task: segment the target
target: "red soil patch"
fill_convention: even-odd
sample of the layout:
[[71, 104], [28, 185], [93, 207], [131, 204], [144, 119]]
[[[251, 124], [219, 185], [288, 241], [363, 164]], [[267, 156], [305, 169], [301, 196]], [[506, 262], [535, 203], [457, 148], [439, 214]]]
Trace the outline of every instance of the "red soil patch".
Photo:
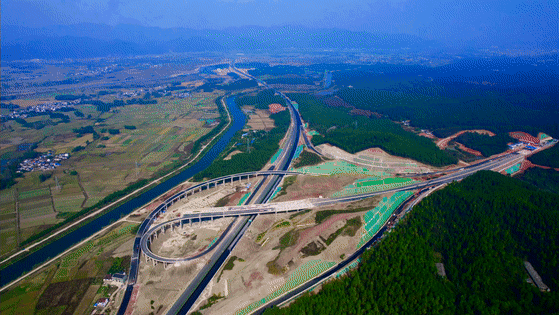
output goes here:
[[273, 114], [286, 110], [286, 107], [283, 107], [282, 105], [275, 103], [269, 105], [269, 111]]
[[337, 190], [341, 189], [344, 185], [328, 181], [325, 181], [320, 183], [306, 184], [301, 187], [297, 192], [290, 192], [291, 196], [290, 199], [294, 200], [298, 199], [313, 198], [317, 198], [326, 191], [331, 190]]
[[354, 108], [354, 107], [337, 96], [333, 96], [335, 97], [330, 97], [323, 100], [323, 102], [327, 105], [331, 107], [337, 107]]
[[461, 150], [477, 156], [479, 157], [483, 157], [482, 153], [476, 150], [471, 149], [467, 147], [460, 143], [456, 143], [460, 146], [459, 147]]
[[421, 133], [420, 133], [417, 135], [421, 136], [436, 140], [438, 140], [438, 138], [431, 134]]
[[369, 152], [372, 153], [385, 153], [382, 149], [378, 148], [371, 148], [366, 150]]
[[243, 283], [245, 286], [246, 287], [250, 289], [252, 287], [251, 285], [253, 281], [261, 281], [264, 279], [261, 273], [259, 272], [253, 272], [250, 276], [248, 280]]
[[171, 190], [157, 200], [164, 201], [180, 191], [181, 191], [193, 185], [191, 184], [186, 184], [178, 186], [177, 187]]
[[350, 112], [351, 115], [359, 115], [369, 117], [374, 116], [378, 118], [381, 118], [382, 116], [381, 114], [368, 110], [359, 109], [355, 108], [356, 109], [352, 109]]
[[509, 132], [509, 134], [511, 137], [523, 142], [528, 142], [534, 144], [539, 144], [541, 140], [527, 133], [519, 131], [515, 131], [517, 132]]

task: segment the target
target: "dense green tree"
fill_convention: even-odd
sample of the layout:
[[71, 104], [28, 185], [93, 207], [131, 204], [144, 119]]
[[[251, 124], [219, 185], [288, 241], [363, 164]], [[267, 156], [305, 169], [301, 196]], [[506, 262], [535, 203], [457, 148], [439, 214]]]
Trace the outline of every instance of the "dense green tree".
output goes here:
[[[559, 266], [559, 195], [543, 192], [518, 180], [488, 171], [482, 171], [432, 194], [417, 205], [404, 221], [377, 246], [363, 254], [360, 266], [346, 276], [326, 283], [318, 294], [304, 294], [288, 307], [268, 309], [264, 314], [488, 314], [553, 314], [559, 312], [559, 277], [556, 271]], [[530, 261], [552, 292], [542, 292], [524, 280], [528, 277], [523, 265], [523, 260]], [[438, 276], [435, 265], [438, 261], [444, 263], [447, 278]]]
[[528, 158], [532, 163], [544, 166], [547, 166], [555, 168], [559, 168], [559, 145], [554, 145], [554, 146], [545, 150], [539, 152]]
[[391, 154], [414, 159], [420, 162], [437, 166], [449, 165], [457, 162], [456, 158], [451, 156], [446, 152], [439, 150], [431, 140], [407, 131], [388, 119], [381, 119], [350, 115], [347, 108], [335, 108], [329, 107], [316, 97], [305, 94], [290, 94], [289, 96], [299, 104], [299, 110], [302, 116], [313, 129], [317, 129], [322, 136], [314, 136], [312, 140], [314, 144], [329, 143], [351, 153], [355, 153], [373, 147], [379, 147]]

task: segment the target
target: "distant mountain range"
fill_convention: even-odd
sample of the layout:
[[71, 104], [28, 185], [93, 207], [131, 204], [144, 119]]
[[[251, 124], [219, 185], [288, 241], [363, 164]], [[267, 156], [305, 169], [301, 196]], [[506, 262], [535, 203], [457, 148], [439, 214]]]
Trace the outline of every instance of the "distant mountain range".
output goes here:
[[352, 48], [369, 49], [397, 49], [406, 48], [417, 50], [432, 48], [441, 48], [441, 44], [434, 41], [425, 40], [414, 35], [400, 34], [377, 34], [336, 29], [315, 29], [298, 26], [266, 27], [242, 27], [219, 30], [197, 30], [181, 28], [172, 28], [166, 29], [133, 25], [119, 25], [113, 26], [98, 24], [79, 24], [33, 28], [5, 25], [1, 26], [2, 39], [1, 56], [3, 61], [39, 58], [44, 59], [83, 58], [116, 55], [153, 54], [172, 52], [239, 51], [271, 50], [292, 48], [299, 49], [311, 48], [316, 49], [348, 49]]

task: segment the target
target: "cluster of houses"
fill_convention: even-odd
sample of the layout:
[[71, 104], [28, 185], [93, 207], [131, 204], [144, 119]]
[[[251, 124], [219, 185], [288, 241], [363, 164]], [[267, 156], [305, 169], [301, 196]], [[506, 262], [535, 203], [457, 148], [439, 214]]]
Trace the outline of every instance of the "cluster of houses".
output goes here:
[[20, 163], [17, 171], [18, 173], [34, 171], [35, 170], [40, 170], [44, 171], [49, 170], [53, 170], [57, 167], [60, 166], [60, 162], [69, 158], [71, 156], [67, 153], [65, 153], [54, 155], [52, 151], [51, 151], [38, 157], [33, 159], [27, 159]]
[[82, 66], [78, 67], [74, 70], [69, 72], [67, 75], [70, 76], [93, 76], [103, 74], [112, 73], [119, 70], [119, 68], [118, 64], [110, 64], [112, 65], [101, 67], [99, 67], [95, 69], [90, 69], [86, 66]]
[[181, 93], [177, 93], [172, 95], [172, 99], [175, 98], [181, 98], [179, 99], [189, 98], [191, 96], [190, 93], [186, 92], [179, 92]]
[[43, 103], [28, 107], [15, 110], [7, 115], [3, 115], [3, 119], [5, 117], [9, 119], [22, 118], [26, 118], [34, 113], [43, 113], [54, 112], [63, 108], [73, 108], [75, 104], [78, 104], [82, 99], [78, 99], [73, 101], [65, 101], [49, 102]]
[[121, 99], [127, 97], [135, 97], [139, 96], [142, 91], [142, 90], [138, 91], [125, 91], [119, 92], [116, 94], [116, 98], [119, 99]]

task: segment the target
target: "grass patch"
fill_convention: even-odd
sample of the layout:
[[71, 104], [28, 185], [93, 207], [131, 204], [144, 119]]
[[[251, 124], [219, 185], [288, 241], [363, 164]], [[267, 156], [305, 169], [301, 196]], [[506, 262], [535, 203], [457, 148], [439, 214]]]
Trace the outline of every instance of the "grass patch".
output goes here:
[[288, 221], [283, 221], [279, 223], [274, 226], [274, 228], [280, 228], [289, 226], [292, 224]]
[[297, 230], [293, 229], [283, 235], [280, 239], [278, 249], [283, 250], [296, 244], [297, 241], [299, 236], [299, 232]]
[[226, 196], [218, 200], [215, 206], [218, 207], [222, 207], [226, 205], [227, 205], [227, 204], [230, 200], [229, 196]]
[[236, 256], [231, 256], [227, 262], [224, 266], [219, 275], [217, 279], [217, 282], [219, 282], [222, 275], [225, 270], [231, 270], [234, 268], [234, 264], [235, 260], [244, 261]]
[[221, 294], [216, 295], [216, 293], [209, 298], [207, 303], [200, 307], [201, 311], [203, 309], [209, 308], [210, 307], [216, 303], [221, 299], [224, 298]]
[[296, 180], [296, 175], [291, 176], [285, 177], [283, 182], [282, 187], [276, 198], [283, 195], [287, 194], [287, 190], [286, 192], [287, 187], [291, 186]]
[[306, 214], [307, 213], [311, 211], [311, 209], [307, 209], [300, 211], [291, 215], [290, 215], [289, 219], [291, 220], [296, 217], [300, 215]]
[[107, 273], [111, 274], [125, 272], [127, 267], [129, 265], [131, 257], [130, 256], [127, 256], [123, 257], [118, 257], [114, 258], [113, 262], [110, 268]]
[[224, 270], [231, 270], [233, 269], [235, 260], [237, 260], [238, 257], [236, 256], [232, 256], [225, 265], [223, 269]]
[[359, 208], [343, 210], [326, 210], [317, 212], [315, 218], [316, 224], [319, 224], [323, 222], [331, 216], [336, 214], [343, 213], [352, 213], [365, 211], [370, 210], [370, 207], [362, 207], [364, 208]]
[[283, 274], [286, 270], [285, 266], [284, 268], [283, 268], [277, 264], [276, 260], [275, 260], [268, 262], [266, 265], [268, 269], [268, 273], [272, 274], [273, 275], [279, 275]]
[[351, 219], [347, 220], [344, 226], [333, 233], [325, 240], [326, 245], [330, 245], [337, 237], [343, 233], [343, 235], [354, 236], [358, 229], [361, 227], [362, 223], [360, 217], [356, 217]]
[[257, 236], [256, 241], [257, 242], [261, 241], [265, 235], [266, 235], [267, 231], [265, 231], [261, 233]]
[[304, 257], [309, 256], [315, 256], [321, 253], [325, 248], [320, 242], [317, 242], [313, 241], [301, 249], [301, 251], [304, 255]]

